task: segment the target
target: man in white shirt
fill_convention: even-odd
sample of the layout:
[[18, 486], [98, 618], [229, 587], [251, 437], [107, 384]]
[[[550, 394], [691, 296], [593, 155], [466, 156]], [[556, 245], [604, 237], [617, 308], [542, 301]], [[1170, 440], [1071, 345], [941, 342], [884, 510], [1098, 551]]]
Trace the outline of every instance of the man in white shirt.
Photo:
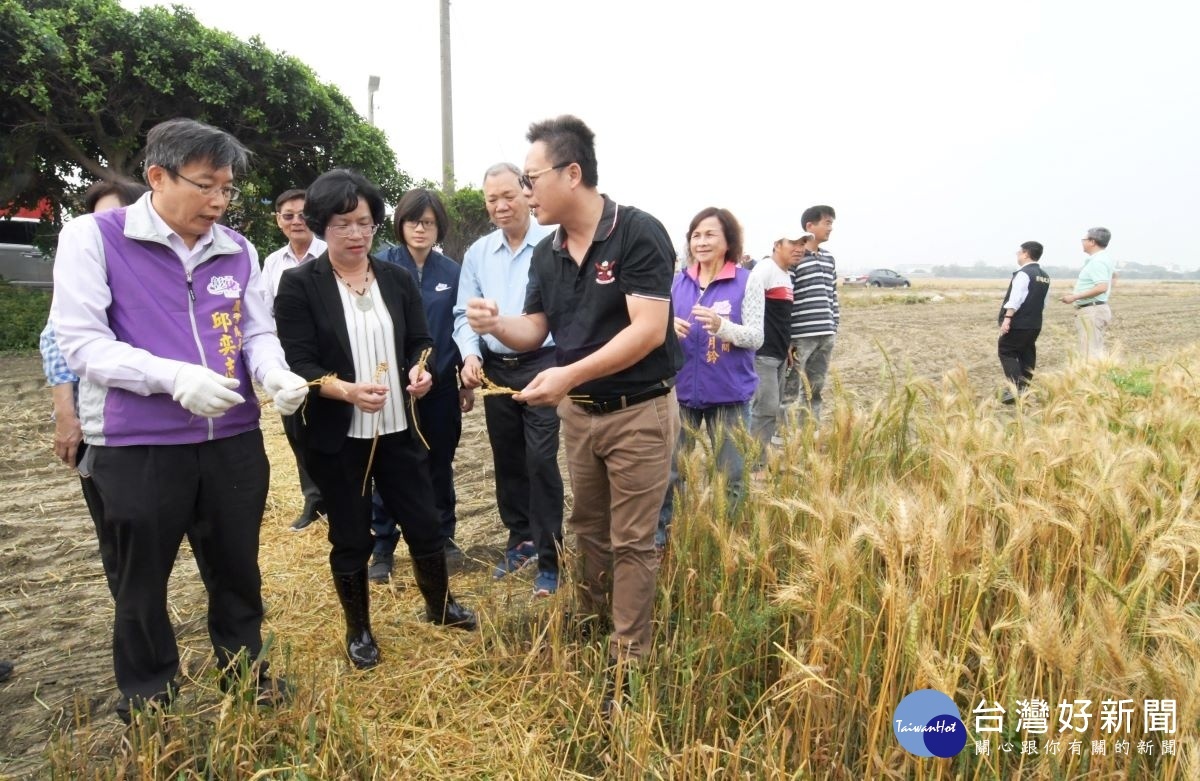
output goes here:
[[279, 282], [284, 271], [298, 266], [321, 255], [326, 249], [326, 243], [311, 232], [303, 218], [305, 202], [305, 190], [290, 188], [277, 197], [275, 214], [278, 226], [288, 241], [286, 245], [271, 254], [265, 259], [263, 270], [272, 304], [278, 292]]
[[[311, 232], [303, 218], [305, 203], [305, 191], [300, 189], [288, 189], [277, 197], [275, 214], [278, 226], [289, 242], [267, 257], [264, 264], [263, 273], [269, 292], [272, 308], [283, 272], [322, 255], [326, 248], [326, 243]], [[293, 531], [303, 530], [324, 513], [320, 491], [308, 473], [304, 463], [304, 451], [298, 440], [299, 419], [295, 416], [282, 416], [283, 428], [296, 460], [300, 484], [305, 501], [303, 509], [289, 528]]]

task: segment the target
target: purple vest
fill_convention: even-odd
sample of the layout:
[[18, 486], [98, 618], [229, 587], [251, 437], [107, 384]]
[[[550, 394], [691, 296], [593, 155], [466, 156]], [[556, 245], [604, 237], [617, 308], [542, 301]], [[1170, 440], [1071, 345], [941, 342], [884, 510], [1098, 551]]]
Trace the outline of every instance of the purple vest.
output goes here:
[[238, 244], [238, 253], [211, 256], [195, 267], [190, 282], [182, 263], [171, 247], [154, 242], [128, 239], [124, 234], [126, 211], [122, 209], [94, 215], [101, 234], [112, 300], [107, 312], [109, 325], [117, 340], [160, 357], [206, 366], [219, 374], [239, 379], [238, 393], [247, 400], [212, 420], [194, 415], [166, 394], [139, 395], [119, 388], [107, 387], [103, 406], [105, 444], [111, 446], [189, 444], [238, 435], [259, 427], [259, 408], [248, 371], [242, 357], [242, 301], [251, 275], [251, 258], [244, 237], [221, 226], [213, 227]]
[[680, 344], [685, 362], [677, 377], [676, 386], [679, 404], [692, 408], [746, 402], [752, 398], [757, 386], [757, 376], [754, 366], [754, 350], [738, 347], [707, 332], [690, 313], [697, 303], [715, 310], [725, 318], [742, 325], [742, 305], [750, 272], [727, 262], [702, 294], [695, 277], [687, 269], [678, 273], [672, 287], [673, 315], [691, 322], [689, 334]]

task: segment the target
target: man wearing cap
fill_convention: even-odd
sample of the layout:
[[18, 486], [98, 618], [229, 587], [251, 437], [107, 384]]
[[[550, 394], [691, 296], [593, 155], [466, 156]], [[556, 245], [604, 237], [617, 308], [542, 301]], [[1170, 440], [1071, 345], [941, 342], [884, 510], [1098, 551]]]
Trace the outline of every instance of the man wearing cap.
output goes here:
[[1083, 250], [1088, 256], [1076, 282], [1073, 292], [1062, 296], [1060, 300], [1075, 307], [1080, 354], [1087, 360], [1103, 358], [1105, 354], [1105, 331], [1112, 318], [1111, 310], [1107, 302], [1112, 289], [1114, 278], [1114, 261], [1106, 250], [1111, 238], [1111, 232], [1102, 226], [1088, 230], [1082, 241]]
[[[784, 378], [787, 370], [790, 345], [790, 328], [794, 293], [792, 279], [789, 272], [803, 259], [808, 248], [809, 235], [799, 238], [778, 238], [774, 243], [772, 255], [756, 265], [750, 276], [765, 290], [764, 331], [764, 342], [755, 355], [755, 369], [758, 376], [758, 383], [751, 405], [751, 432], [765, 452], [775, 434]], [[781, 236], [792, 235], [787, 232], [777, 231]]]

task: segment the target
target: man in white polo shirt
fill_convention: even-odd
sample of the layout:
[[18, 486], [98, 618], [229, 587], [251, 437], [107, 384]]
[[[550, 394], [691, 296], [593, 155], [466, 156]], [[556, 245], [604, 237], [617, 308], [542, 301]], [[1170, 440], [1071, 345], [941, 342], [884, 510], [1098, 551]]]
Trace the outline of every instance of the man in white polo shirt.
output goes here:
[[[281, 276], [286, 271], [318, 257], [325, 252], [326, 244], [322, 239], [315, 237], [303, 219], [305, 203], [305, 191], [300, 189], [288, 189], [277, 197], [275, 214], [278, 226], [289, 242], [271, 254], [264, 261], [263, 273], [269, 292], [271, 307], [278, 290]], [[297, 432], [300, 421], [299, 416], [282, 416], [283, 428], [296, 460], [300, 484], [305, 501], [303, 509], [289, 528], [293, 531], [300, 531], [319, 518], [323, 511], [320, 491], [306, 470], [304, 463], [304, 451], [297, 438]]]

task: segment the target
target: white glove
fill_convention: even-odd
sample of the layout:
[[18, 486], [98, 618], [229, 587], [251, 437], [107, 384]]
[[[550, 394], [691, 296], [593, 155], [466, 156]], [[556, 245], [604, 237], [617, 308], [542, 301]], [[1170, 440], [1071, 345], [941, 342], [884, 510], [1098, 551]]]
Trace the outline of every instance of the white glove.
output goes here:
[[263, 379], [264, 390], [273, 398], [275, 408], [283, 415], [292, 415], [297, 411], [309, 392], [309, 388], [306, 380], [300, 376], [288, 370], [281, 368], [274, 368], [267, 372]]
[[222, 376], [207, 368], [198, 365], [184, 364], [177, 373], [174, 382], [173, 399], [194, 414], [208, 418], [220, 417], [230, 408], [245, 401], [243, 397], [234, 390], [239, 387], [239, 380]]

